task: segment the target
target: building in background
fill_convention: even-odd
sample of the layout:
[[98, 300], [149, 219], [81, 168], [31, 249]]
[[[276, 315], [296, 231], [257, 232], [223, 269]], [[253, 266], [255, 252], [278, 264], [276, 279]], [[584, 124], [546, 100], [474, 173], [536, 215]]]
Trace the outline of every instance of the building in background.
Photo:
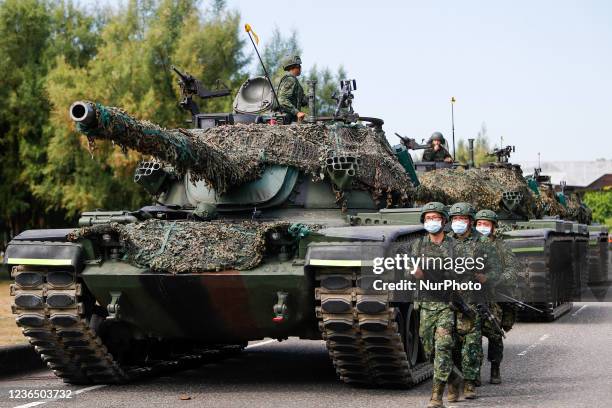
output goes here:
[[[605, 159], [592, 161], [541, 161], [542, 175], [549, 175], [553, 184], [559, 184], [564, 181], [569, 186], [576, 186], [585, 187], [590, 185], [603, 176], [612, 174], [612, 160], [606, 160]], [[524, 162], [515, 162], [520, 165], [525, 175], [532, 173], [538, 166], [538, 161], [528, 161]]]

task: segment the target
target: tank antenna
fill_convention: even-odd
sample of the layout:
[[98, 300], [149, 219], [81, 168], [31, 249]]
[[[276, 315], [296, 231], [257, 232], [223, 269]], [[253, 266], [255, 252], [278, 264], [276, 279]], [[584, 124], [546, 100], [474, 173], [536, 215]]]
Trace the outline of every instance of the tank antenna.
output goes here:
[[[260, 63], [264, 71], [265, 76], [269, 83], [277, 106], [278, 108], [280, 105], [278, 98], [271, 80], [267, 70], [258, 50], [256, 43], [259, 43], [259, 38], [252, 29], [252, 28], [249, 24], [245, 24], [245, 29], [254, 48]], [[255, 37], [255, 40], [252, 38]]]
[[455, 96], [451, 97], [451, 112], [452, 130], [452, 134], [453, 154], [453, 161], [455, 161], [455, 136], [454, 117], [454, 104], [456, 101]]

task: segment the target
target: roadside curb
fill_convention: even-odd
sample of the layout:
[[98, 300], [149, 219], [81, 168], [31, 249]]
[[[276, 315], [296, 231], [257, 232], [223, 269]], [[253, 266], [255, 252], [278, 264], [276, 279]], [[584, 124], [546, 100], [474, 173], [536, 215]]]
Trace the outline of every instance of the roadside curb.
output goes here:
[[34, 350], [33, 346], [26, 344], [21, 345], [7, 346], [0, 346], [0, 376], [29, 371], [45, 367], [38, 354]]

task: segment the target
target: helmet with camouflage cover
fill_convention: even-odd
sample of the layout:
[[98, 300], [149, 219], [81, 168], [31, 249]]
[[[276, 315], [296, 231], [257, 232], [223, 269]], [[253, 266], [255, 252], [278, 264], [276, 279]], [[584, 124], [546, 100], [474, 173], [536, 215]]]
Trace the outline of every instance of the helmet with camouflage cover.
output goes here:
[[494, 211], [486, 209], [485, 209], [478, 211], [475, 216], [475, 221], [482, 220], [487, 220], [493, 222], [494, 225], [497, 225], [498, 221], [498, 217], [496, 213]]
[[302, 62], [300, 56], [296, 55], [292, 56], [290, 56], [286, 58], [283, 65], [283, 70], [287, 71], [292, 67], [298, 65], [302, 65]]
[[464, 202], [460, 202], [452, 205], [449, 212], [450, 217], [457, 216], [469, 216], [473, 221], [475, 211], [473, 207], [470, 203]]
[[444, 204], [440, 202], [429, 202], [422, 207], [421, 211], [420, 220], [423, 224], [425, 214], [430, 212], [434, 212], [439, 213], [447, 222], [449, 217]]
[[445, 142], [445, 140], [441, 132], [435, 131], [431, 136], [429, 140], [429, 144], [430, 143], [435, 140], [439, 140], [443, 145]]

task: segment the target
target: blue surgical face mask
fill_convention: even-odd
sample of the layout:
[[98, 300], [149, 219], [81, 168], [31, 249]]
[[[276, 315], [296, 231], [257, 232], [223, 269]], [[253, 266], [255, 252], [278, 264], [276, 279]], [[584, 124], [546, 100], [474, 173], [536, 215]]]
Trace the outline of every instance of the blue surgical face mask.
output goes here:
[[442, 228], [442, 221], [440, 220], [426, 220], [424, 224], [424, 227], [427, 232], [432, 233], [434, 234], [439, 232]]
[[486, 237], [487, 236], [489, 236], [491, 232], [491, 228], [486, 226], [477, 226], [476, 229], [479, 233]]
[[462, 221], [456, 220], [458, 221], [453, 221], [451, 227], [453, 231], [454, 232], [460, 235], [466, 232], [468, 228], [468, 223], [464, 221]]

